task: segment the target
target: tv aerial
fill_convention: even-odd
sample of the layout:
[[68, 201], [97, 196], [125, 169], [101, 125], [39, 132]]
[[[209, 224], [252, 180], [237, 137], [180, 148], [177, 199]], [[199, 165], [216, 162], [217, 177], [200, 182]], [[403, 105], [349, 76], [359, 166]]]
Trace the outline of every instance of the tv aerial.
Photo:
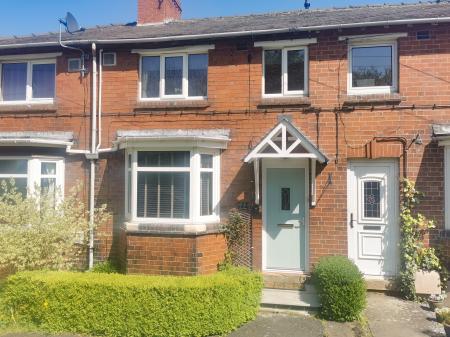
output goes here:
[[84, 31], [84, 28], [81, 27], [73, 14], [67, 11], [66, 18], [58, 20], [60, 24], [59, 31], [59, 45], [63, 48], [74, 50], [81, 52], [80, 67], [79, 71], [83, 77], [87, 72], [85, 65], [85, 53], [83, 49], [69, 46], [63, 43], [62, 38], [62, 27], [64, 26], [66, 32], [73, 35], [75, 33]]

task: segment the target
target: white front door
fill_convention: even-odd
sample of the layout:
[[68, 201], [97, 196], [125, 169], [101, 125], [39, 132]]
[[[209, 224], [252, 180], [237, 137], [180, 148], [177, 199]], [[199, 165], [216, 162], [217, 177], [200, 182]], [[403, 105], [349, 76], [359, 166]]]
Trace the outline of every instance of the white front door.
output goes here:
[[381, 161], [373, 160], [371, 161], [350, 161], [348, 169], [348, 234], [349, 258], [355, 262], [363, 274], [367, 276], [394, 276], [398, 274], [399, 258], [399, 216], [398, 212], [399, 204], [398, 165], [397, 161]]

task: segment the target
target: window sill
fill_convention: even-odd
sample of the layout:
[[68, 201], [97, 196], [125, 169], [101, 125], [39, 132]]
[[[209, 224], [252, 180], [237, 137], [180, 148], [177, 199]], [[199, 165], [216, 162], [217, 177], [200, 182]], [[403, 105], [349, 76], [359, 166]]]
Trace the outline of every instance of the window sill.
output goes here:
[[221, 227], [220, 222], [215, 222], [204, 224], [172, 224], [174, 225], [164, 224], [138, 223], [129, 222], [124, 224], [124, 227], [127, 233], [138, 234], [160, 235], [195, 236], [207, 234], [221, 233]]
[[134, 111], [158, 110], [167, 110], [190, 109], [204, 109], [209, 107], [209, 102], [205, 99], [192, 100], [186, 99], [176, 99], [172, 100], [166, 100], [144, 101], [139, 101], [136, 105]]
[[344, 106], [363, 106], [384, 105], [397, 105], [401, 103], [404, 99], [400, 94], [396, 93], [389, 93], [385, 94], [380, 94], [346, 95], [344, 98]]
[[53, 102], [54, 103], [37, 103], [33, 102], [27, 103], [9, 103], [3, 102], [5, 103], [0, 103], [0, 113], [9, 113], [7, 112], [16, 113], [28, 113], [51, 112], [57, 112], [57, 104]]
[[258, 105], [258, 108], [262, 109], [266, 108], [275, 107], [301, 107], [310, 106], [311, 104], [309, 97], [301, 96], [297, 97], [280, 97], [266, 98], [262, 98]]

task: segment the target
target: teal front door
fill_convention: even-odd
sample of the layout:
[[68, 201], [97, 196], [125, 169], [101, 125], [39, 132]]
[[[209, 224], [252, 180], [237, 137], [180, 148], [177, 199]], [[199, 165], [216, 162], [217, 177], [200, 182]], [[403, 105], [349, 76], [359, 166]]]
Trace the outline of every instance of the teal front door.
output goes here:
[[305, 168], [267, 168], [266, 209], [265, 229], [266, 231], [266, 269], [271, 270], [300, 271], [305, 271], [306, 261], [306, 226], [305, 219], [306, 213], [305, 180]]

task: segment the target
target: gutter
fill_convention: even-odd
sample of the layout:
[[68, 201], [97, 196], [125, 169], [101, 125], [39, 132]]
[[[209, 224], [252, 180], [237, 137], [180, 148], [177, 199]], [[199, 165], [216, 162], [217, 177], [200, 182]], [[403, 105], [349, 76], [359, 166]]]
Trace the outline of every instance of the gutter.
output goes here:
[[[323, 25], [303, 27], [296, 27], [273, 29], [259, 30], [239, 31], [218, 33], [214, 33], [187, 35], [147, 38], [113, 39], [102, 39], [72, 40], [63, 41], [65, 45], [89, 45], [93, 43], [100, 44], [118, 44], [155, 42], [178, 41], [184, 41], [201, 39], [235, 37], [251, 35], [253, 36], [266, 34], [316, 31], [365, 27], [387, 26], [430, 23], [434, 24], [450, 22], [450, 17], [438, 17], [434, 18], [410, 19], [377, 21], [343, 24]], [[0, 49], [12, 49], [23, 48], [59, 46], [59, 42], [44, 42], [40, 43], [36, 42], [4, 45], [0, 45]]]

